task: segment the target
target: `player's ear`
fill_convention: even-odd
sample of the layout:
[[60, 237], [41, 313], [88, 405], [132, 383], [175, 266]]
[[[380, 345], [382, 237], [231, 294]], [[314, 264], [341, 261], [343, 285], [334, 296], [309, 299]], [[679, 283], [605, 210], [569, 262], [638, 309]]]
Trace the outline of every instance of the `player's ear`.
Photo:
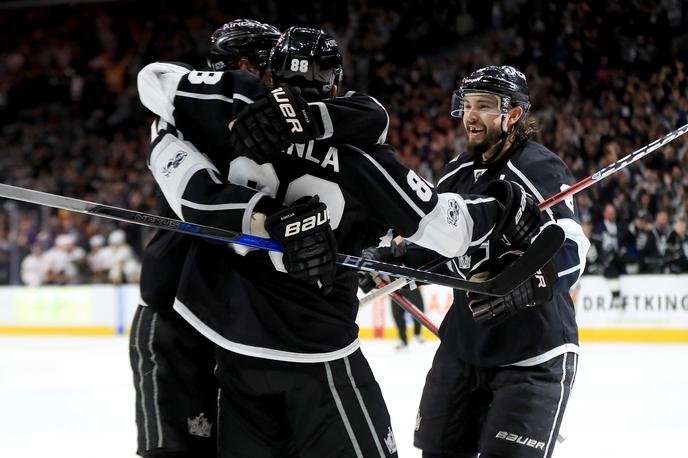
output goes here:
[[259, 69], [252, 64], [248, 59], [244, 58], [240, 58], [238, 62], [238, 69], [242, 71], [247, 71], [254, 74], [259, 75]]
[[524, 109], [520, 106], [516, 105], [518, 106], [513, 107], [509, 112], [508, 119], [508, 127], [510, 127], [518, 121], [525, 113], [524, 114]]

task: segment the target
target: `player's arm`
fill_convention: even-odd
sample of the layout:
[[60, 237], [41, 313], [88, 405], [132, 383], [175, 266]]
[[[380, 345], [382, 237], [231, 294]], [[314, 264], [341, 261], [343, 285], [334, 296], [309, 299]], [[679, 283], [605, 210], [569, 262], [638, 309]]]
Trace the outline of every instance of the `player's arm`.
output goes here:
[[[557, 280], [554, 289], [554, 294], [568, 294], [570, 289], [579, 279], [585, 268], [586, 256], [590, 243], [584, 233], [578, 216], [575, 212], [575, 201], [573, 196], [543, 211], [543, 215], [546, 220], [558, 225], [565, 231], [566, 241], [553, 260], [556, 271]], [[524, 171], [524, 176], [533, 178], [522, 182], [525, 189], [539, 202], [569, 186], [576, 181], [561, 161], [553, 156], [539, 161], [528, 163]]]
[[246, 72], [233, 71], [227, 72], [200, 71], [194, 70], [184, 64], [156, 62], [145, 67], [138, 73], [138, 89], [140, 99], [143, 105], [166, 122], [184, 133], [184, 139], [191, 141], [202, 151], [230, 150], [230, 123], [243, 108], [263, 98], [268, 91], [256, 76]]
[[[564, 230], [566, 238], [564, 244], [552, 260], [535, 275], [505, 296], [498, 298], [478, 295], [469, 295], [472, 313], [477, 322], [489, 325], [495, 325], [507, 319], [528, 306], [544, 305], [558, 295], [568, 295], [570, 289], [578, 280], [585, 268], [586, 254], [590, 245], [575, 214], [573, 197], [542, 212], [547, 224], [557, 224]], [[561, 190], [563, 185], [567, 186], [573, 183], [573, 178], [561, 162], [553, 159], [546, 159], [529, 163], [522, 171], [520, 184], [539, 202]], [[493, 259], [483, 269], [487, 275], [483, 280], [501, 271], [513, 258], [511, 252], [499, 259]]]
[[276, 206], [274, 200], [265, 194], [249, 187], [228, 183], [220, 178], [217, 169], [208, 158], [204, 155], [190, 142], [183, 140], [177, 129], [161, 119], [151, 125], [152, 137], [151, 153], [148, 164], [151, 171], [171, 208], [180, 219], [204, 225], [219, 227], [238, 232], [264, 237], [268, 236], [263, 225], [265, 214], [275, 210]]
[[259, 163], [270, 162], [273, 154], [279, 153], [291, 143], [305, 143], [310, 140], [327, 140], [336, 144], [366, 145], [383, 143], [387, 135], [389, 120], [386, 110], [375, 98], [361, 93], [351, 92], [342, 97], [336, 97], [308, 103], [300, 97], [298, 89], [283, 86], [275, 89], [252, 105], [243, 110], [232, 124], [232, 134], [231, 143], [233, 151], [237, 154], [249, 157]]
[[339, 144], [368, 145], [385, 143], [389, 125], [389, 116], [383, 105], [373, 97], [359, 92], [349, 91], [344, 96], [331, 98], [309, 103], [315, 119], [321, 126], [322, 134], [316, 140], [329, 139], [332, 143]]
[[358, 189], [366, 196], [368, 201], [378, 203], [377, 211], [386, 224], [408, 240], [450, 258], [465, 254], [473, 246], [478, 246], [488, 239], [500, 235], [513, 220], [504, 216], [518, 210], [521, 199], [511, 199], [507, 206], [497, 198], [487, 196], [461, 195], [451, 192], [437, 193], [432, 185], [399, 163], [390, 145], [377, 145], [368, 152], [353, 146], [348, 146], [352, 151], [358, 153], [358, 157], [352, 154], [340, 155], [343, 167], [342, 174], [356, 180]]

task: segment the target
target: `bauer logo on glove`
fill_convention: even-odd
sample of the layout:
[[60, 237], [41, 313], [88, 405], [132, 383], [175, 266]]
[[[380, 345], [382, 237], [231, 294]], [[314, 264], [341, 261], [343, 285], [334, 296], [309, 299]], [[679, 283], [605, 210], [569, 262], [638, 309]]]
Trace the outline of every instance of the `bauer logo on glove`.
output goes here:
[[[308, 217], [300, 221], [293, 222], [287, 225], [285, 229], [285, 237], [290, 237], [322, 225], [329, 223], [329, 214], [326, 207], [322, 211], [314, 215]], [[292, 218], [296, 215], [292, 213], [283, 217], [282, 220]]]
[[296, 279], [317, 285], [321, 291], [325, 294], [332, 290], [336, 276], [337, 242], [330, 224], [328, 209], [324, 203], [320, 202], [318, 196], [304, 197], [291, 204], [291, 206], [268, 216], [265, 221], [265, 228], [270, 236], [283, 246], [283, 261], [287, 273]]
[[291, 126], [290, 133], [299, 132], [303, 132], [303, 127], [297, 117], [297, 113], [294, 107], [282, 86], [271, 91], [273, 97], [277, 103], [286, 123]]

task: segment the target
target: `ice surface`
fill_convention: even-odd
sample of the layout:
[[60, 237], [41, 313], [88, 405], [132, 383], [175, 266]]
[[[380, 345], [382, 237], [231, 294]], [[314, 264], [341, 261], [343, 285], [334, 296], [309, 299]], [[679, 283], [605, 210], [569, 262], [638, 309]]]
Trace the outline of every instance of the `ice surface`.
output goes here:
[[[0, 338], [0, 458], [54, 458], [131, 458], [135, 456], [134, 394], [128, 361], [127, 340], [122, 337], [4, 337]], [[688, 431], [685, 415], [688, 410], [688, 345], [614, 344], [598, 344], [584, 343], [574, 390], [564, 421], [562, 432], [567, 439], [556, 447], [554, 457], [559, 458], [645, 458], [649, 456], [681, 456]], [[401, 457], [420, 457], [420, 452], [411, 446], [416, 411], [425, 379], [437, 342], [412, 343], [409, 349], [402, 352], [395, 351], [393, 341], [363, 341], [363, 347], [387, 400]]]

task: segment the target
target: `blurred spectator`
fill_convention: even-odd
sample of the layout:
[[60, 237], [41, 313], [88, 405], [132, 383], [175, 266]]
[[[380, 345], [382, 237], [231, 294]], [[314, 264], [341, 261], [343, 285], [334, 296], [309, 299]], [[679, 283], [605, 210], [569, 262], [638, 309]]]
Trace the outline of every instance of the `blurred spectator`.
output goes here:
[[47, 251], [43, 256], [43, 261], [45, 264], [46, 273], [45, 284], [63, 285], [79, 283], [80, 264], [84, 259], [85, 255], [82, 248], [75, 246], [75, 238], [70, 234], [61, 234], [56, 237], [54, 246]]
[[655, 273], [660, 271], [661, 259], [658, 241], [650, 216], [646, 211], [639, 211], [635, 219], [634, 223], [630, 225], [629, 231], [633, 238], [635, 243], [631, 250], [634, 253], [629, 253], [629, 262], [626, 267], [628, 273]]
[[602, 275], [609, 280], [608, 284], [612, 294], [612, 303], [615, 304], [620, 300], [620, 283], [618, 280], [619, 276], [626, 273], [626, 265], [625, 261], [627, 249], [625, 228], [616, 222], [616, 211], [613, 204], [608, 204], [604, 206], [603, 220], [593, 231], [590, 240], [595, 249], [598, 254], [598, 259], [597, 263], [601, 268]]
[[117, 229], [110, 233], [108, 237], [108, 254], [110, 259], [109, 276], [110, 282], [117, 284], [122, 283], [127, 283], [138, 282], [140, 273], [140, 265], [130, 245], [126, 243], [126, 235], [123, 230]]
[[107, 283], [109, 280], [110, 268], [112, 257], [111, 248], [105, 246], [105, 239], [101, 234], [96, 234], [90, 238], [89, 243], [90, 247], [90, 251], [87, 256], [87, 261], [91, 276], [91, 281], [95, 283]]
[[657, 212], [655, 219], [655, 227], [654, 227], [656, 235], [659, 254], [664, 255], [666, 251], [667, 241], [669, 236], [672, 231], [667, 212], [663, 210]]
[[21, 267], [21, 279], [23, 284], [29, 286], [41, 286], [45, 281], [46, 273], [45, 264], [43, 260], [43, 252], [39, 244], [35, 243], [31, 248], [31, 252], [22, 260]]
[[626, 242], [627, 236], [624, 227], [617, 223], [616, 214], [616, 210], [613, 204], [607, 204], [604, 208], [603, 221], [597, 225], [591, 236], [591, 243], [595, 245], [596, 249], [599, 254], [599, 258], [598, 262], [603, 268], [602, 272], [605, 277], [612, 278], [617, 278], [621, 274], [626, 273], [625, 268]]
[[667, 240], [665, 258], [664, 271], [668, 273], [684, 273], [688, 272], [688, 239], [686, 236], [686, 220], [685, 215], [677, 218], [672, 231]]

